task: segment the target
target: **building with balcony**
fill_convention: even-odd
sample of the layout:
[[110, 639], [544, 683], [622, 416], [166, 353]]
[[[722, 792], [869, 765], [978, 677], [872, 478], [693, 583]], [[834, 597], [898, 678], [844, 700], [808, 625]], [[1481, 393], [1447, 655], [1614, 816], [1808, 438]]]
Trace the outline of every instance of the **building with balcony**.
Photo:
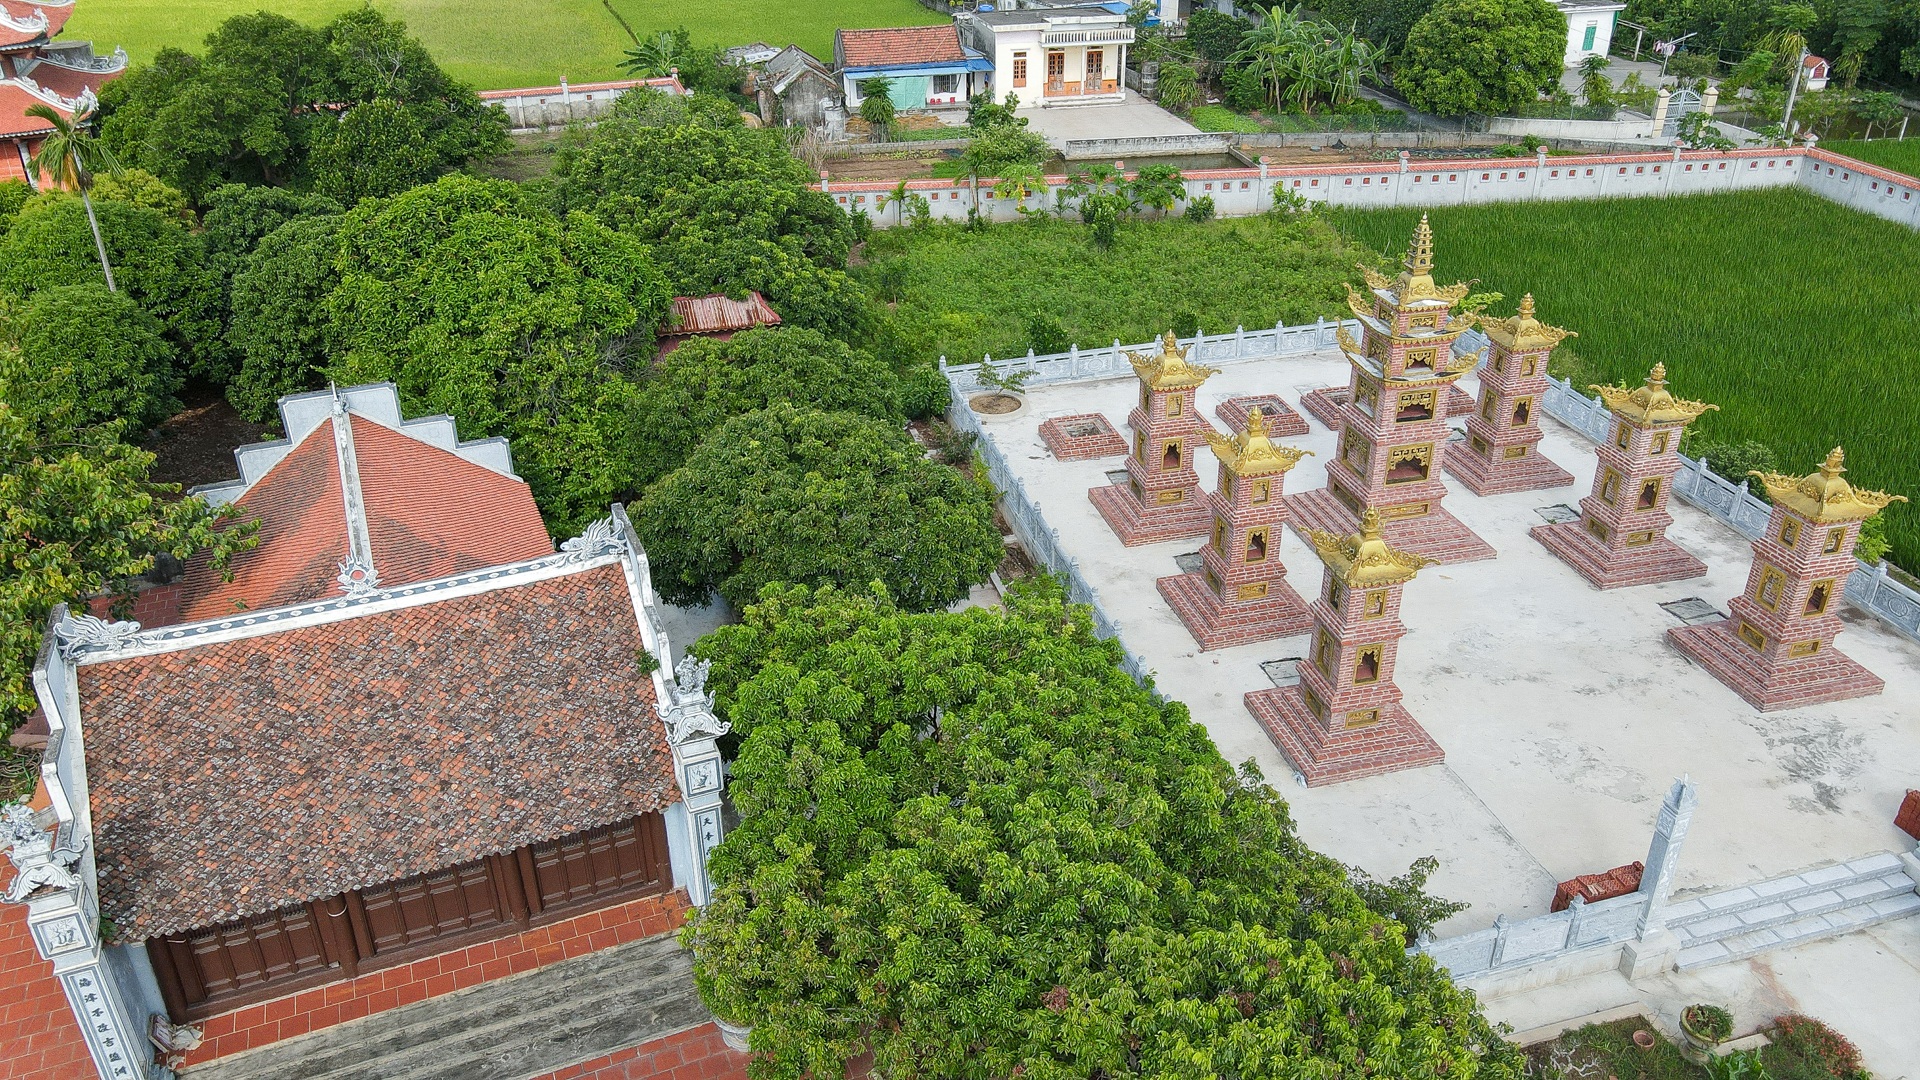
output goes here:
[[1085, 103], [1112, 103], [1124, 100], [1123, 76], [1127, 48], [1134, 42], [1134, 29], [1127, 24], [1125, 15], [1101, 6], [1072, 6], [977, 12], [955, 18], [963, 41], [992, 61], [992, 94], [997, 101], [1014, 94], [1021, 108], [1047, 107]]

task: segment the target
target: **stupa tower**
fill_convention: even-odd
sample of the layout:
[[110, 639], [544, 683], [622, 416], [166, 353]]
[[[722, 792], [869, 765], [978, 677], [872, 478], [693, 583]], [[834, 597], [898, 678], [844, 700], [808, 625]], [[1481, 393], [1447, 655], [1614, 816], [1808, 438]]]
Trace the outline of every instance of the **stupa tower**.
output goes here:
[[1700, 415], [1719, 406], [1676, 398], [1668, 389], [1665, 365], [1657, 362], [1641, 387], [1592, 386], [1614, 417], [1610, 437], [1596, 448], [1598, 462], [1591, 493], [1580, 501], [1580, 520], [1534, 527], [1531, 534], [1598, 588], [1606, 589], [1690, 578], [1706, 573], [1706, 565], [1663, 535], [1673, 519], [1668, 509], [1673, 477], [1683, 465], [1677, 450], [1686, 427]]
[[1401, 705], [1401, 694], [1394, 682], [1398, 640], [1407, 632], [1399, 617], [1402, 590], [1429, 560], [1387, 544], [1377, 511], [1363, 511], [1358, 535], [1336, 536], [1316, 529], [1308, 535], [1326, 567], [1321, 595], [1309, 608], [1314, 626], [1309, 658], [1298, 665], [1300, 684], [1245, 694], [1244, 703], [1311, 787], [1442, 762], [1445, 753]]
[[1757, 473], [1774, 503], [1766, 532], [1752, 544], [1753, 558], [1745, 591], [1730, 601], [1728, 620], [1670, 629], [1667, 637], [1678, 649], [1694, 658], [1756, 709], [1768, 711], [1877, 694], [1884, 688], [1883, 680], [1832, 647], [1843, 623], [1837, 612], [1848, 577], [1859, 565], [1853, 551], [1863, 524], [1891, 502], [1905, 497], [1856, 488], [1844, 479], [1844, 453], [1836, 446], [1818, 469], [1804, 477]]
[[1128, 416], [1134, 442], [1125, 466], [1129, 478], [1124, 485], [1108, 484], [1089, 490], [1089, 497], [1125, 545], [1132, 546], [1207, 534], [1213, 517], [1201, 494], [1193, 457], [1204, 437], [1213, 431], [1196, 406], [1197, 390], [1217, 370], [1187, 361], [1187, 352], [1169, 331], [1163, 338], [1158, 352], [1151, 356], [1130, 352], [1126, 354], [1140, 382], [1139, 402]]
[[1472, 316], [1452, 313], [1470, 288], [1464, 283], [1439, 288], [1433, 280], [1433, 232], [1423, 215], [1397, 278], [1388, 279], [1362, 266], [1369, 288], [1366, 297], [1349, 287], [1349, 305], [1363, 332], [1358, 343], [1341, 327], [1338, 340], [1352, 369], [1347, 399], [1338, 406], [1339, 453], [1326, 467], [1326, 487], [1289, 497], [1295, 529], [1351, 534], [1364, 510], [1377, 511], [1387, 538], [1396, 546], [1437, 562], [1463, 562], [1494, 557], [1494, 549], [1443, 509], [1442, 459], [1450, 433], [1446, 420], [1446, 397], [1456, 381], [1475, 366], [1475, 356], [1455, 357], [1453, 342], [1472, 325]]
[[1204, 651], [1305, 633], [1312, 621], [1305, 603], [1287, 583], [1279, 549], [1287, 513], [1282, 491], [1285, 474], [1310, 452], [1276, 444], [1268, 437], [1264, 415], [1257, 407], [1248, 414], [1246, 429], [1229, 438], [1209, 431], [1204, 435], [1220, 464], [1217, 489], [1206, 497], [1214, 520], [1211, 537], [1202, 550], [1203, 570], [1159, 579], [1156, 585]]
[[1543, 434], [1538, 421], [1548, 386], [1547, 360], [1553, 348], [1575, 332], [1546, 325], [1536, 318], [1534, 299], [1530, 293], [1523, 297], [1517, 315], [1505, 319], [1479, 318], [1479, 324], [1491, 343], [1489, 360], [1479, 368], [1480, 395], [1475, 412], [1467, 418], [1467, 445], [1455, 448], [1446, 456], [1445, 469], [1480, 496], [1565, 486], [1573, 483], [1573, 476], [1537, 452]]

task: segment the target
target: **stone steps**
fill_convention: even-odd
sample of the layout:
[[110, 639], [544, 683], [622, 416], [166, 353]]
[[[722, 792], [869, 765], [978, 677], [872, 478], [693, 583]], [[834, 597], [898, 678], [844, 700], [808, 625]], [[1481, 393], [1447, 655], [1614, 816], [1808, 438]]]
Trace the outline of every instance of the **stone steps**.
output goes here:
[[689, 957], [669, 934], [588, 954], [215, 1061], [183, 1072], [186, 1080], [520, 1080], [705, 1023], [710, 1019], [692, 985]]
[[1669, 908], [1668, 926], [1682, 941], [1676, 967], [1689, 970], [1744, 958], [1771, 950], [1847, 933], [1920, 912], [1920, 897], [1898, 856], [1882, 853], [1676, 903]]

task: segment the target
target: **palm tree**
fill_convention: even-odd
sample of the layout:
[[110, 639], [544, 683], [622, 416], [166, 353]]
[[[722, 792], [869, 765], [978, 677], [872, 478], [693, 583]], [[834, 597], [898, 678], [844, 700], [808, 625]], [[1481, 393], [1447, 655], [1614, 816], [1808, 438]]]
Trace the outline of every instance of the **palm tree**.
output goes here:
[[628, 74], [644, 78], [664, 77], [671, 74], [680, 64], [683, 55], [678, 37], [674, 32], [662, 31], [645, 40], [636, 39], [635, 46], [625, 51], [625, 57], [617, 64]]
[[101, 231], [89, 195], [96, 171], [118, 176], [123, 169], [110, 150], [95, 139], [86, 125], [93, 113], [79, 113], [69, 119], [46, 104], [37, 103], [25, 109], [26, 115], [46, 121], [53, 130], [44, 139], [29, 161], [29, 170], [35, 176], [47, 174], [55, 185], [79, 190], [84, 203], [108, 290], [113, 293], [117, 290]]

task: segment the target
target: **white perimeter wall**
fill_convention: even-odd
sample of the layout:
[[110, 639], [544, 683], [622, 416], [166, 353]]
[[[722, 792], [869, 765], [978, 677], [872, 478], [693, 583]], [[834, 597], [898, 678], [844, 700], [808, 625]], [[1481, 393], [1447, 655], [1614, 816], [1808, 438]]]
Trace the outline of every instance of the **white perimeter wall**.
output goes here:
[[[1191, 171], [1186, 176], [1187, 199], [1212, 197], [1219, 216], [1247, 216], [1267, 211], [1276, 185], [1315, 202], [1372, 208], [1684, 194], [1799, 186], [1839, 203], [1920, 229], [1920, 180], [1823, 151], [1799, 148], [1790, 150], [1679, 151], [1585, 156], [1347, 164], [1325, 166]], [[832, 183], [823, 178], [822, 185], [845, 210], [868, 212], [876, 228], [896, 225], [899, 208], [895, 203], [876, 211], [877, 198], [893, 189], [886, 182]], [[966, 180], [911, 181], [909, 189], [929, 199], [932, 212], [939, 219], [964, 221], [975, 204], [975, 188]], [[1030, 211], [1056, 208], [1055, 193], [1067, 185], [1066, 177], [1056, 176], [1022, 204], [991, 196], [992, 179], [979, 180], [977, 205], [982, 216], [995, 221], [1018, 220], [1020, 205]]]

